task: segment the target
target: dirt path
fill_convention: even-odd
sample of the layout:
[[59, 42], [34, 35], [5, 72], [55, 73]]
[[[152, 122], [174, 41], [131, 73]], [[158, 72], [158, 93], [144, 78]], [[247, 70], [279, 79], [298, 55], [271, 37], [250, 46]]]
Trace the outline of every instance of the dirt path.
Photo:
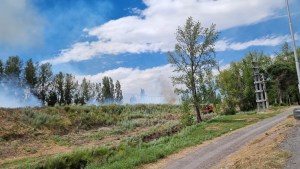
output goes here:
[[165, 168], [170, 169], [194, 169], [199, 168], [203, 169], [210, 168], [219, 163], [224, 158], [238, 150], [243, 146], [254, 138], [258, 135], [263, 133], [282, 121], [287, 118], [288, 115], [290, 115], [293, 108], [290, 108], [289, 110], [274, 117], [267, 119], [255, 124], [245, 128], [239, 130], [227, 136], [217, 140], [203, 147], [188, 155], [183, 158], [169, 161]]
[[287, 138], [283, 143], [280, 148], [287, 151], [291, 152], [292, 156], [287, 162], [285, 168], [286, 169], [299, 169], [300, 165], [300, 143], [300, 121], [297, 121], [296, 127], [292, 129], [293, 130], [289, 133]]

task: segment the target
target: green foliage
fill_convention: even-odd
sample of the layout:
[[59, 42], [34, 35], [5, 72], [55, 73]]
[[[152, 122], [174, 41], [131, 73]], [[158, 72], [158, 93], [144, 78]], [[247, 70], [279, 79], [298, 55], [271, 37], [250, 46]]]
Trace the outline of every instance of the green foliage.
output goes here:
[[115, 102], [118, 103], [122, 103], [123, 97], [122, 93], [121, 86], [120, 82], [117, 80], [115, 86], [116, 90], [115, 88]]
[[46, 101], [48, 106], [53, 106], [51, 107], [55, 106], [56, 102], [57, 104], [57, 96], [56, 92], [55, 92], [51, 90], [48, 97], [47, 97]]
[[103, 77], [102, 82], [102, 93], [101, 102], [104, 104], [114, 103], [114, 94], [115, 96], [114, 86], [112, 78], [108, 77], [104, 76], [106, 77]]
[[25, 70], [24, 74], [27, 85], [29, 85], [32, 89], [37, 83], [37, 68], [33, 63], [32, 59], [30, 59], [26, 62], [26, 66], [24, 72]]
[[231, 107], [228, 107], [224, 109], [223, 114], [226, 115], [235, 115], [237, 113], [236, 109]]
[[0, 78], [2, 78], [4, 74], [4, 65], [2, 60], [0, 60]]
[[85, 168], [86, 165], [92, 160], [91, 158], [93, 151], [83, 150], [81, 151], [76, 151], [70, 154], [66, 155], [62, 155], [57, 157], [53, 159], [48, 160], [44, 165], [41, 165], [34, 168], [38, 169], [79, 169]]
[[[168, 57], [170, 64], [174, 66], [175, 70], [180, 75], [172, 77], [173, 84], [176, 85], [181, 84], [185, 85], [189, 93], [191, 93], [193, 99], [193, 103], [196, 111], [197, 117], [198, 122], [202, 121], [200, 114], [200, 109], [198, 105], [201, 100], [199, 95], [199, 91], [207, 84], [206, 81], [211, 75], [212, 67], [216, 65], [216, 61], [214, 55], [214, 46], [216, 41], [218, 37], [218, 33], [216, 31], [214, 23], [208, 28], [202, 27], [200, 22], [194, 22], [192, 17], [189, 17], [186, 22], [185, 26], [177, 28], [176, 37], [177, 42], [175, 46], [175, 52], [169, 52]], [[178, 88], [177, 91], [181, 91]]]
[[265, 56], [263, 53], [254, 52], [247, 54], [245, 58], [241, 61], [237, 62], [232, 62], [229, 68], [221, 72], [220, 73], [217, 78], [217, 82], [220, 89], [221, 94], [224, 96], [224, 100], [223, 104], [231, 104], [229, 105], [224, 105], [226, 111], [230, 114], [236, 112], [232, 110], [234, 110], [237, 105], [241, 111], [247, 111], [255, 109], [256, 105], [254, 82], [252, 68], [252, 61], [253, 57], [257, 58], [261, 64], [261, 67], [264, 68], [270, 65], [271, 61], [271, 57]]
[[20, 58], [18, 57], [20, 56], [10, 56], [6, 62], [5, 67], [5, 71], [4, 69], [5, 74], [9, 77], [15, 77], [19, 78], [21, 73], [22, 67], [22, 62]]
[[65, 126], [64, 119], [60, 116], [57, 114], [46, 114], [45, 112], [28, 109], [25, 109], [22, 113], [22, 121], [33, 126], [37, 128], [48, 127], [46, 128], [54, 129], [65, 128]]
[[188, 102], [183, 102], [182, 105], [182, 113], [181, 118], [180, 120], [182, 125], [185, 126], [189, 126], [193, 125], [194, 121], [194, 120], [193, 116], [190, 111], [190, 106]]
[[67, 139], [63, 138], [62, 137], [58, 135], [54, 135], [53, 138], [54, 141], [59, 145], [63, 146], [64, 145], [68, 145], [69, 141]]
[[47, 97], [47, 93], [49, 90], [49, 81], [51, 81], [52, 75], [53, 75], [51, 67], [53, 66], [49, 63], [45, 63], [41, 65], [40, 66], [38, 72], [38, 80], [37, 87], [35, 91], [35, 95], [41, 100], [42, 104], [45, 104], [46, 102]]
[[72, 103], [72, 99], [74, 94], [74, 92], [76, 88], [75, 89], [75, 84], [74, 79], [75, 79], [73, 75], [71, 74], [66, 74], [65, 77], [64, 93], [64, 98], [65, 104], [70, 105]]

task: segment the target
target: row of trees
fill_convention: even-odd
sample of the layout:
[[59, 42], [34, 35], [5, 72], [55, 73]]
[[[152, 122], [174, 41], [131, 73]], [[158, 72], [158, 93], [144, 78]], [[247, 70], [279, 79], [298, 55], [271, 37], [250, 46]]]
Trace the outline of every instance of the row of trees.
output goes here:
[[[248, 54], [240, 61], [231, 63], [229, 68], [223, 71], [221, 71], [217, 78], [217, 82], [221, 92], [224, 98], [224, 102], [227, 109], [232, 110], [237, 106], [240, 110], [245, 111], [255, 109], [256, 106], [253, 75], [251, 63], [252, 59], [257, 59], [260, 65], [261, 71], [267, 81], [267, 90], [270, 104], [276, 105], [279, 104], [291, 104], [297, 102], [299, 105], [299, 94], [297, 84], [298, 84], [294, 58], [292, 51], [291, 51], [289, 46], [286, 42], [281, 48], [280, 52], [277, 52], [274, 58], [267, 56], [262, 53], [252, 52]], [[300, 55], [300, 51], [298, 48], [298, 52]]]
[[28, 60], [23, 69], [23, 63], [18, 56], [12, 56], [7, 59], [5, 63], [0, 59], [0, 76], [1, 82], [5, 85], [9, 81], [20, 87], [29, 89], [31, 93], [37, 97], [43, 105], [47, 105], [52, 106], [56, 104], [62, 105], [79, 104], [86, 104], [90, 102], [103, 104], [114, 103], [122, 103], [123, 97], [120, 83], [117, 79], [115, 85], [111, 77], [105, 77], [102, 79], [102, 83], [93, 83], [85, 78], [79, 83], [72, 74], [65, 74], [61, 72], [57, 74], [53, 74], [52, 69], [52, 65], [49, 63], [44, 63], [40, 65], [33, 63], [32, 59]]

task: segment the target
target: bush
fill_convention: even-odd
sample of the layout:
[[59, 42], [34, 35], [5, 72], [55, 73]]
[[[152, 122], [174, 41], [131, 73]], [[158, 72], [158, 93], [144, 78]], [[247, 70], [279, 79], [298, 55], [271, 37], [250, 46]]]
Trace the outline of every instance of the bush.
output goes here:
[[22, 117], [22, 121], [35, 127], [38, 128], [46, 127], [51, 128], [58, 128], [65, 127], [64, 121], [62, 117], [57, 114], [47, 114], [43, 112], [29, 109], [25, 109], [23, 112]]
[[48, 160], [44, 165], [37, 166], [36, 168], [39, 169], [80, 169], [85, 168], [89, 162], [91, 162], [92, 159], [90, 153], [91, 155], [91, 152], [86, 150], [87, 151], [76, 151], [68, 155], [64, 155], [57, 157], [53, 159]]
[[237, 112], [235, 108], [231, 108], [227, 107], [229, 108], [225, 108], [223, 112], [224, 115], [235, 115]]
[[190, 108], [188, 103], [186, 102], [185, 101], [182, 105], [182, 113], [180, 121], [183, 126], [189, 126], [193, 125], [194, 121], [193, 116], [190, 112]]

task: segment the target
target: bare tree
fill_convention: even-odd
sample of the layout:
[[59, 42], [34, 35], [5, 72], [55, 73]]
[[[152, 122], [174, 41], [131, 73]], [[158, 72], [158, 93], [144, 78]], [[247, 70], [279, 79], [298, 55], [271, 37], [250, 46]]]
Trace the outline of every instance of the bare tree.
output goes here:
[[211, 70], [216, 63], [215, 58], [215, 51], [214, 49], [215, 43], [218, 37], [218, 33], [215, 29], [215, 24], [211, 24], [210, 28], [206, 28], [202, 27], [200, 22], [194, 22], [192, 17], [189, 17], [186, 22], [185, 27], [178, 27], [176, 34], [177, 43], [175, 46], [175, 52], [169, 52], [169, 62], [175, 67], [175, 71], [179, 75], [172, 77], [173, 85], [181, 84], [185, 85], [187, 89], [191, 92], [194, 107], [197, 117], [197, 122], [201, 122], [202, 120], [200, 113], [200, 101], [198, 93], [199, 87], [198, 88], [199, 83], [203, 82], [206, 77], [207, 73], [206, 72]]

